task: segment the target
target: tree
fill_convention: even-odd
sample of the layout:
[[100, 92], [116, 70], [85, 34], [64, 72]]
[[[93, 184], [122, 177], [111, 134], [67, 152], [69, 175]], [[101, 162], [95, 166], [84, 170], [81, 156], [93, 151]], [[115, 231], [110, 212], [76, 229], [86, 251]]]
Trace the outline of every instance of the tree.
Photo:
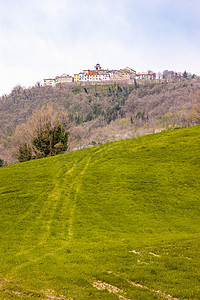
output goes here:
[[162, 78], [162, 74], [163, 73], [159, 72], [157, 74], [158, 79], [161, 80]]
[[68, 137], [69, 133], [64, 131], [64, 129], [59, 123], [52, 128], [47, 124], [45, 129], [44, 127], [43, 130], [39, 131], [36, 138], [34, 139], [33, 140], [33, 144], [39, 152], [39, 157], [41, 153], [41, 157], [51, 156], [62, 153], [67, 150], [68, 144]]
[[183, 73], [183, 76], [186, 80], [188, 78], [188, 74], [185, 70]]
[[153, 74], [155, 73], [151, 70], [147, 70], [147, 74]]
[[168, 70], [164, 70], [163, 73], [163, 79], [167, 80], [168, 78], [169, 71]]
[[164, 70], [163, 73], [163, 79], [168, 80], [173, 80], [175, 77], [175, 72], [174, 71]]
[[19, 147], [19, 154], [18, 158], [19, 162], [22, 162], [27, 161], [32, 159], [32, 154], [31, 147], [28, 147], [26, 143], [22, 144], [24, 145], [20, 144]]
[[3, 167], [4, 166], [4, 162], [3, 159], [0, 159], [0, 167]]
[[26, 123], [21, 124], [17, 126], [14, 134], [12, 138], [12, 144], [13, 154], [18, 161], [27, 161], [31, 159], [39, 158], [43, 157], [50, 156], [62, 153], [66, 151], [68, 147], [68, 140], [69, 132], [64, 130], [64, 124], [66, 124], [68, 119], [67, 115], [61, 112], [55, 111], [50, 105], [44, 106], [40, 109], [36, 109], [31, 116], [27, 119]]
[[200, 91], [199, 91], [196, 96], [197, 101], [198, 102], [194, 104], [191, 112], [192, 114], [192, 119], [194, 120], [195, 124], [200, 124]]

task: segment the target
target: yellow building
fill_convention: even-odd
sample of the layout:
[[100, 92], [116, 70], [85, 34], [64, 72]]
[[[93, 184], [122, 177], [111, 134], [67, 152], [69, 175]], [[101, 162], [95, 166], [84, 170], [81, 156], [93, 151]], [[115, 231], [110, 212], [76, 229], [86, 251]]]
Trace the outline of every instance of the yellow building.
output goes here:
[[74, 82], [79, 82], [79, 74], [74, 74]]
[[136, 71], [132, 70], [131, 68], [127, 67], [128, 68], [117, 70], [113, 70], [113, 79], [120, 80], [126, 80], [135, 78], [136, 74]]

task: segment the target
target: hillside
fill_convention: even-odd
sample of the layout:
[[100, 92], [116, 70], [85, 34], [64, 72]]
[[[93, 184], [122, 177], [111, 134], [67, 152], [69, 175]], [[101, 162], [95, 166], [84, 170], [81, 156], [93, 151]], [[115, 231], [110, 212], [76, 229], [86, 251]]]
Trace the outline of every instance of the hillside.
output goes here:
[[200, 191], [199, 187], [200, 175], [199, 147], [200, 143], [200, 126], [129, 139], [56, 156], [5, 167], [0, 169], [0, 235], [1, 239], [0, 250], [0, 299], [7, 299], [152, 299], [200, 299], [199, 282], [200, 278], [199, 233], [200, 235], [199, 208]]
[[25, 122], [35, 109], [47, 104], [51, 105], [56, 111], [68, 112], [68, 118], [65, 123], [66, 129], [70, 131], [70, 137], [69, 150], [79, 149], [90, 146], [132, 137], [154, 132], [162, 128], [171, 123], [175, 123], [179, 126], [186, 126], [192, 122], [188, 113], [191, 109], [192, 105], [196, 100], [195, 96], [200, 87], [200, 79], [195, 79], [161, 83], [140, 81], [136, 84], [117, 83], [100, 85], [84, 85], [74, 84], [58, 87], [47, 87], [35, 86], [29, 89], [25, 89], [19, 86], [14, 88], [11, 93], [0, 98], [0, 157], [9, 162], [13, 162], [9, 155], [10, 139], [17, 125]]

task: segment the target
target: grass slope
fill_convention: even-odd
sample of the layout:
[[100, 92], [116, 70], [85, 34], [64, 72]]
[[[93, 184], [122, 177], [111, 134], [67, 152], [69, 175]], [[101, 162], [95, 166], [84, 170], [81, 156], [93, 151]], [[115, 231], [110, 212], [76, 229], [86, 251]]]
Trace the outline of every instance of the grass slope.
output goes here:
[[200, 243], [200, 218], [200, 161], [199, 157], [200, 143], [200, 127], [189, 128], [121, 141], [49, 158], [14, 165], [0, 169], [0, 239], [0, 299], [155, 299], [200, 299], [200, 257], [199, 253]]

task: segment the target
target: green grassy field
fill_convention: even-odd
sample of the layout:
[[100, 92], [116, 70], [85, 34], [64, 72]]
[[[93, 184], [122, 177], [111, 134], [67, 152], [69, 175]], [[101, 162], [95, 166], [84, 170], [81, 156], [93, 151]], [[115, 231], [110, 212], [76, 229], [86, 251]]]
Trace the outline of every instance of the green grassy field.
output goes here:
[[0, 170], [0, 299], [141, 299], [200, 299], [200, 151], [200, 126], [191, 128], [182, 129], [121, 141], [66, 154], [5, 167]]

